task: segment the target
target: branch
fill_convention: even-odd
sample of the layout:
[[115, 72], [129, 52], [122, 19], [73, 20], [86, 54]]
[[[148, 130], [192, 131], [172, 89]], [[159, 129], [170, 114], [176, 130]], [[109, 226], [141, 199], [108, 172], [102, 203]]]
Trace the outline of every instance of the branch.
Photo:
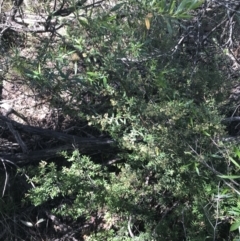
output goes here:
[[[60, 152], [65, 151], [71, 151], [77, 148], [82, 153], [88, 153], [94, 150], [105, 150], [103, 151], [112, 150], [110, 147], [115, 143], [112, 139], [108, 138], [92, 138], [80, 137], [47, 129], [43, 129], [39, 127], [35, 127], [28, 125], [21, 124], [8, 118], [7, 116], [0, 115], [0, 122], [6, 123], [9, 127], [10, 125], [14, 131], [18, 133], [25, 132], [32, 134], [37, 135], [53, 138], [60, 141], [67, 143], [59, 147], [49, 148], [50, 149], [45, 149], [38, 151], [26, 151], [22, 145], [21, 146], [24, 153], [18, 153], [12, 154], [0, 153], [0, 157], [11, 161], [15, 163], [25, 163], [42, 160], [43, 159], [49, 159], [58, 156]], [[18, 138], [18, 144], [23, 144]]]
[[[76, 145], [66, 144], [68, 145], [62, 145], [57, 147], [51, 148], [35, 151], [30, 151], [27, 153], [14, 153], [16, 154], [2, 153], [0, 151], [0, 158], [11, 161], [13, 163], [19, 165], [19, 164], [24, 165], [42, 160], [48, 160], [57, 157], [61, 156], [61, 152], [66, 151], [68, 152], [77, 149], [83, 154], [90, 154], [88, 153], [99, 148], [99, 146], [94, 146]], [[109, 150], [109, 147], [104, 150]]]
[[59, 147], [46, 149], [38, 151], [31, 151], [27, 153], [20, 153], [12, 154], [0, 153], [0, 157], [3, 159], [5, 159], [9, 160], [15, 164], [28, 164], [26, 163], [42, 160], [47, 160], [56, 157], [60, 156], [60, 153], [63, 151], [69, 151], [74, 150], [74, 147], [71, 145], [64, 145]]
[[57, 139], [66, 143], [71, 143], [79, 145], [83, 145], [86, 147], [97, 146], [102, 147], [105, 145], [109, 146], [110, 145], [116, 142], [109, 138], [85, 138], [67, 134], [55, 131], [32, 126], [28, 125], [24, 125], [19, 123], [4, 116], [0, 115], [0, 120], [1, 120], [7, 123], [12, 123], [13, 126], [16, 130], [30, 133], [31, 134], [37, 135], [44, 136]]
[[223, 118], [225, 119], [221, 120], [221, 124], [228, 124], [234, 121], [236, 121], [240, 122], [240, 117], [232, 117], [228, 118]]

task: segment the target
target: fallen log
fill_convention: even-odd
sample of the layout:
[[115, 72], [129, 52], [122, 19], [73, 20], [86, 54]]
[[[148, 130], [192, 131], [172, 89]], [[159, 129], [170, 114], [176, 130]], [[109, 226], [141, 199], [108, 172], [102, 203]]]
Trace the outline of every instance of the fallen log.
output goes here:
[[29, 153], [17, 153], [13, 154], [5, 153], [0, 153], [0, 158], [13, 162], [15, 164], [19, 165], [31, 163], [43, 160], [45, 161], [50, 159], [57, 158], [61, 156], [61, 152], [66, 151], [73, 151], [74, 149], [78, 149], [82, 154], [89, 153], [90, 150], [86, 148], [82, 148], [81, 146], [65, 145], [64, 145], [56, 147], [41, 150], [31, 151], [27, 152]]
[[20, 133], [24, 132], [45, 137], [53, 138], [56, 140], [66, 143], [66, 144], [57, 147], [39, 150], [34, 151], [30, 151], [23, 153], [17, 153], [11, 154], [0, 152], [0, 157], [4, 159], [10, 160], [16, 164], [25, 163], [53, 158], [60, 155], [60, 151], [70, 151], [78, 148], [80, 152], [84, 154], [93, 151], [99, 151], [103, 150], [106, 151], [111, 149], [110, 147], [114, 146], [114, 141], [109, 138], [96, 138], [80, 137], [73, 135], [71, 135], [64, 133], [32, 126], [22, 124], [8, 118], [8, 117], [0, 115], [0, 121], [4, 122], [4, 123], [8, 124], [10, 123], [13, 128]]
[[236, 117], [223, 118], [225, 119], [221, 120], [221, 124], [228, 124], [234, 121], [236, 122], [240, 122], [240, 117], [238, 116], [234, 116]]
[[87, 148], [88, 147], [94, 146], [94, 147], [98, 146], [100, 147], [101, 146], [113, 144], [114, 142], [112, 139], [108, 138], [93, 138], [79, 137], [74, 135], [70, 135], [65, 133], [59, 132], [52, 130], [45, 129], [28, 125], [26, 125], [19, 123], [4, 116], [0, 115], [0, 120], [1, 120], [7, 123], [11, 123], [14, 129], [20, 132], [26, 132], [31, 134], [54, 138], [54, 139], [68, 143], [79, 145], [81, 145]]

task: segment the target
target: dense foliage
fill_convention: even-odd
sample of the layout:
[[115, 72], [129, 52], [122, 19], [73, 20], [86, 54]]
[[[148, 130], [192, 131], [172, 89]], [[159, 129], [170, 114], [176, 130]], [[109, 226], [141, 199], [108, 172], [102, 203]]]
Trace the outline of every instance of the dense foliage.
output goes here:
[[[70, 153], [63, 150], [61, 158], [41, 160], [38, 165], [34, 164], [18, 168], [17, 178], [25, 178], [31, 186], [27, 189], [20, 208], [20, 199], [12, 200], [12, 195], [17, 195], [14, 189], [6, 196], [1, 199], [0, 213], [6, 226], [8, 218], [29, 208], [50, 212], [60, 218], [68, 218], [82, 224], [89, 223], [90, 230], [76, 229], [77, 240], [162, 240], [234, 240], [238, 240], [238, 234], [232, 231], [239, 229], [240, 209], [238, 186], [239, 154], [238, 144], [225, 141], [227, 133], [226, 128], [220, 121], [234, 109], [238, 110], [238, 103], [229, 101], [229, 94], [239, 77], [231, 61], [238, 65], [237, 57], [232, 58], [239, 29], [232, 33], [233, 23], [239, 22], [238, 3], [228, 6], [223, 2], [190, 0], [174, 1], [143, 1], [132, 0], [125, 2], [116, 2], [101, 1], [100, 5], [87, 7], [87, 1], [83, 1], [82, 6], [67, 0], [69, 5], [75, 8], [71, 15], [58, 19], [64, 26], [48, 36], [28, 34], [35, 53], [21, 51], [16, 43], [7, 50], [10, 54], [8, 68], [3, 76], [10, 78], [12, 74], [23, 78], [27, 87], [45, 97], [52, 108], [61, 108], [62, 114], [87, 125], [87, 136], [110, 137], [113, 141], [108, 151], [97, 149], [93, 152], [83, 154], [77, 149]], [[31, 228], [32, 217], [26, 216], [21, 225]], [[70, 238], [62, 236], [60, 240], [75, 240]], [[46, 216], [42, 218], [40, 224], [46, 222]], [[8, 241], [15, 236], [8, 233]], [[7, 200], [14, 206], [9, 208]], [[44, 225], [40, 229], [34, 224], [40, 233]], [[28, 240], [39, 240], [36, 237]]]

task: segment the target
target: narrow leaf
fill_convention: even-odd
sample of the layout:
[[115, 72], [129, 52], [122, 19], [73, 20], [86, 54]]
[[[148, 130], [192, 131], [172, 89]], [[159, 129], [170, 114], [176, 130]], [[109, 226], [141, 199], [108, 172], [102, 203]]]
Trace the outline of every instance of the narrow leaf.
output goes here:
[[21, 220], [20, 220], [25, 226], [29, 227], [33, 227], [34, 225], [30, 222], [25, 221]]
[[236, 179], [240, 178], [240, 176], [232, 175], [227, 176], [229, 175], [218, 175], [219, 177], [227, 179]]
[[238, 167], [239, 169], [240, 167], [240, 165], [231, 157], [229, 157], [230, 161], [234, 163], [234, 165]]
[[235, 148], [234, 152], [237, 157], [240, 158], [240, 149], [239, 148]]
[[169, 10], [169, 14], [172, 15], [173, 15], [173, 13], [175, 8], [176, 2], [175, 0], [172, 0], [170, 4]]
[[46, 220], [42, 218], [38, 220], [35, 225], [39, 225], [37, 224], [44, 222]]
[[196, 0], [190, 5], [189, 10], [193, 10], [201, 6], [204, 2], [204, 0]]
[[118, 10], [127, 2], [121, 2], [123, 3], [119, 3], [114, 6], [110, 11], [111, 12], [113, 12]]
[[88, 26], [88, 22], [87, 18], [83, 17], [79, 17], [79, 19], [78, 19], [80, 23], [84, 26]]
[[159, 12], [162, 13], [166, 10], [166, 0], [161, 0], [159, 4]]
[[240, 222], [238, 219], [238, 221], [232, 224], [230, 228], [230, 231], [234, 231], [238, 229], [240, 226]]
[[150, 28], [150, 22], [149, 18], [145, 18], [145, 25], [148, 31]]
[[199, 177], [200, 175], [200, 174], [199, 170], [197, 166], [195, 166], [196, 171], [198, 175]]
[[172, 29], [171, 24], [169, 19], [166, 19], [167, 27], [167, 29], [170, 35], [171, 33], [171, 36], [173, 32]]

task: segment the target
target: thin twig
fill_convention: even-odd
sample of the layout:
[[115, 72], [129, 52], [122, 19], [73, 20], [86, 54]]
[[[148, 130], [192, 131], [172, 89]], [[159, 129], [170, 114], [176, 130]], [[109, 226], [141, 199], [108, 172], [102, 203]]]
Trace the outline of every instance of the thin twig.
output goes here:
[[184, 220], [184, 209], [183, 207], [182, 214], [182, 222], [184, 233], [185, 238], [187, 241], [187, 234]]
[[[216, 209], [217, 215], [215, 223], [214, 230], [213, 236], [214, 234], [213, 241], [215, 241], [216, 237], [216, 235], [217, 227], [219, 223], [218, 222], [219, 208], [220, 198], [216, 198], [218, 199], [216, 199], [217, 205]], [[219, 197], [220, 193], [220, 189], [219, 191], [220, 187], [220, 181], [218, 184], [218, 197]]]
[[2, 162], [5, 172], [5, 180], [3, 189], [2, 193], [2, 197], [3, 197], [5, 193], [8, 180], [8, 175], [4, 160], [5, 159], [0, 158]]
[[128, 222], [128, 230], [131, 237], [134, 238], [134, 235], [131, 229], [131, 223], [132, 217], [130, 214]]

